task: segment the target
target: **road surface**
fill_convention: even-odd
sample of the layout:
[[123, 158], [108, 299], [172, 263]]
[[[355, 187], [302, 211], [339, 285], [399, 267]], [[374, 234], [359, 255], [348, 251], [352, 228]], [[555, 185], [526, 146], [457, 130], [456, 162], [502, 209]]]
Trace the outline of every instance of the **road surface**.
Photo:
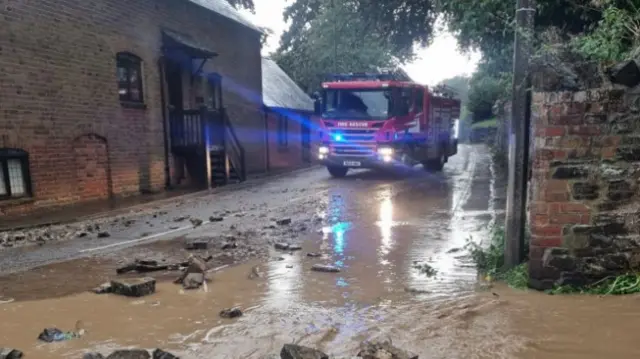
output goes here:
[[[185, 358], [258, 358], [278, 352], [282, 344], [294, 342], [315, 347], [336, 356], [351, 357], [362, 340], [379, 333], [389, 334], [397, 346], [419, 353], [421, 358], [598, 358], [615, 352], [618, 358], [636, 357], [634, 326], [640, 322], [627, 314], [637, 306], [631, 298], [605, 304], [596, 298], [576, 300], [535, 293], [519, 293], [503, 287], [487, 288], [478, 283], [471, 259], [462, 248], [467, 240], [482, 241], [502, 212], [504, 188], [495, 181], [488, 150], [481, 146], [461, 146], [459, 154], [451, 159], [441, 174], [429, 174], [419, 169], [403, 179], [364, 171], [356, 172], [343, 179], [330, 179], [325, 169], [315, 169], [235, 191], [195, 198], [100, 221], [80, 224], [49, 229], [51, 237], [72, 233], [70, 241], [44, 241], [44, 245], [10, 248], [0, 251], [0, 270], [9, 274], [0, 278], [1, 294], [16, 301], [0, 305], [0, 343], [23, 349], [31, 358], [79, 358], [88, 349], [107, 353], [117, 347], [165, 348]], [[212, 267], [230, 265], [216, 272], [206, 289], [186, 291], [170, 281], [176, 273], [157, 273], [160, 280], [156, 294], [138, 299], [88, 293], [88, 289], [116, 275], [113, 269], [134, 258], [184, 260], [189, 254], [183, 243], [193, 238], [211, 238], [214, 244], [203, 252], [213, 257]], [[54, 344], [37, 343], [36, 336], [44, 326], [70, 330], [80, 319], [87, 331], [85, 337]], [[246, 314], [234, 320], [219, 318], [219, 311], [232, 306], [242, 306]], [[299, 252], [275, 251], [274, 243], [285, 241], [303, 246]], [[309, 270], [313, 264], [328, 264], [340, 269], [340, 273], [320, 273]], [[230, 237], [239, 244], [237, 249], [221, 250]], [[257, 270], [265, 275], [251, 280], [249, 274]], [[110, 235], [99, 239], [97, 233], [107, 231]], [[306, 253], [320, 253], [320, 257], [309, 257]], [[276, 224], [290, 218], [291, 224]], [[596, 302], [602, 310], [592, 310]]]

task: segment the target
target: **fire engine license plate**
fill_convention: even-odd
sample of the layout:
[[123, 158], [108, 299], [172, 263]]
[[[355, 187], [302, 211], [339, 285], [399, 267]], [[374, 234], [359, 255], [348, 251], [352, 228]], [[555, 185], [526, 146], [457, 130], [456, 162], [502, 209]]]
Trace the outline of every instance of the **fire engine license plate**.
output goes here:
[[344, 166], [353, 167], [357, 167], [361, 166], [361, 162], [357, 161], [344, 161]]

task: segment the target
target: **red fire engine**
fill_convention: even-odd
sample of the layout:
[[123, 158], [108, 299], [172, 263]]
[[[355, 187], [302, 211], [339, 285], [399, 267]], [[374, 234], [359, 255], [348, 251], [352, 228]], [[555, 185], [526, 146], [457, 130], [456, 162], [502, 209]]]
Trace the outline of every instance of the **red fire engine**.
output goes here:
[[443, 86], [432, 89], [414, 82], [403, 72], [387, 72], [383, 73], [355, 73], [332, 75], [322, 85], [322, 91], [317, 99], [316, 114], [320, 116], [318, 158], [333, 177], [344, 177], [350, 168], [367, 168], [380, 169], [409, 168], [421, 163], [427, 171], [441, 171], [448, 158], [457, 153], [457, 138], [460, 101], [454, 98], [456, 92]]

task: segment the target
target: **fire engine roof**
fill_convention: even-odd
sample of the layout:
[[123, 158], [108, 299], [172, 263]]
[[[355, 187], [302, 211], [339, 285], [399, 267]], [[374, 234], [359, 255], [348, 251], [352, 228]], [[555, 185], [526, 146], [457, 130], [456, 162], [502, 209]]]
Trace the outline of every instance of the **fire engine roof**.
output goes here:
[[225, 0], [188, 0], [191, 2], [225, 17], [229, 19], [261, 33], [263, 33], [263, 31], [249, 20], [241, 13], [232, 6]]
[[374, 89], [386, 87], [397, 87], [418, 86], [422, 86], [413, 82], [397, 81], [341, 81], [339, 82], [327, 82], [323, 83], [323, 88], [338, 89], [351, 89], [355, 88], [366, 89]]
[[314, 111], [314, 105], [313, 100], [272, 60], [267, 58], [262, 58], [262, 75], [263, 101], [265, 106], [275, 108], [282, 108], [306, 111]]

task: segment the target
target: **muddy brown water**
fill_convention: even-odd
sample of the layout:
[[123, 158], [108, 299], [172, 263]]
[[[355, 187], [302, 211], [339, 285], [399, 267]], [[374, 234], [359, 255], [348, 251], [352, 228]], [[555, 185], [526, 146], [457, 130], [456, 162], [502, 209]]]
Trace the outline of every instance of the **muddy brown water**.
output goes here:
[[[155, 294], [141, 299], [87, 293], [85, 281], [97, 281], [108, 275], [113, 263], [89, 259], [52, 265], [0, 281], [6, 293], [29, 298], [28, 281], [55, 281], [61, 287], [55, 295], [43, 285], [41, 291], [50, 294], [0, 305], [0, 345], [21, 348], [30, 359], [79, 358], [88, 350], [105, 353], [120, 347], [164, 348], [185, 358], [256, 359], [264, 355], [278, 353], [283, 344], [294, 342], [319, 348], [333, 355], [351, 356], [363, 339], [381, 333], [389, 335], [396, 345], [415, 352], [424, 358], [636, 358], [640, 355], [636, 329], [640, 326], [640, 297], [551, 296], [535, 292], [520, 292], [501, 286], [487, 287], [479, 284], [469, 257], [460, 249], [468, 238], [481, 239], [486, 237], [491, 221], [495, 220], [487, 178], [486, 156], [478, 153], [452, 164], [448, 179], [432, 179], [400, 184], [382, 180], [374, 183], [368, 193], [358, 192], [356, 185], [335, 186], [321, 199], [322, 205], [307, 208], [325, 217], [322, 233], [306, 235], [302, 251], [290, 253], [272, 251], [271, 258], [229, 267], [214, 274], [206, 289], [185, 292], [179, 286], [162, 280]], [[80, 319], [87, 333], [81, 338], [50, 344], [37, 342], [37, 335], [43, 328], [52, 326], [71, 331]], [[221, 319], [218, 314], [221, 309], [241, 305], [246, 314], [238, 319]], [[314, 263], [332, 264], [340, 268], [341, 273], [319, 273], [309, 270]], [[414, 267], [426, 262], [438, 272], [429, 276]], [[264, 277], [253, 280], [247, 276], [257, 264]], [[307, 252], [322, 252], [322, 258], [306, 257]], [[80, 271], [87, 276], [72, 275]]]

